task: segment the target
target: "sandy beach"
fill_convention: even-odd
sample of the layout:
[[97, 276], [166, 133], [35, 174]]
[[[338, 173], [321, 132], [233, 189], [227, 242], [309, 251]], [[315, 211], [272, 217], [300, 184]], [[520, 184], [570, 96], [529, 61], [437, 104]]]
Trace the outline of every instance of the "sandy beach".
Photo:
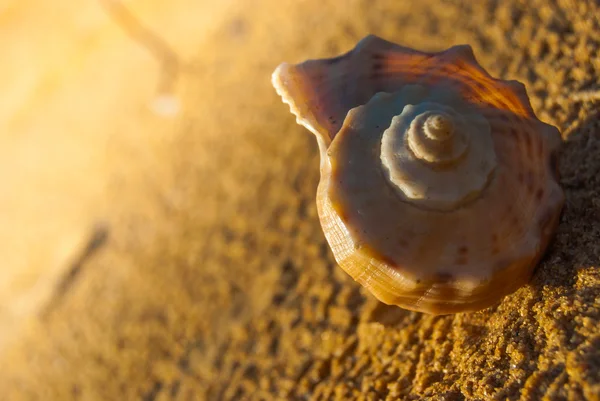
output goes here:
[[[3, 185], [0, 195], [0, 361], [7, 367], [0, 375], [1, 400], [497, 400], [600, 400], [600, 113], [600, 7], [593, 1], [544, 0], [520, 1], [360, 1], [308, 0], [196, 2], [187, 0], [165, 2], [100, 0], [88, 2], [11, 1], [0, 7], [0, 48], [6, 56], [0, 76], [0, 175]], [[538, 118], [560, 128], [564, 143], [559, 158], [560, 181], [567, 201], [554, 240], [531, 281], [497, 305], [479, 312], [434, 317], [382, 304], [337, 267], [319, 225], [314, 197], [319, 178], [319, 154], [314, 136], [297, 124], [270, 84], [271, 73], [279, 63], [340, 55], [369, 33], [421, 50], [438, 51], [463, 42], [471, 45], [480, 64], [494, 76], [524, 82]]]

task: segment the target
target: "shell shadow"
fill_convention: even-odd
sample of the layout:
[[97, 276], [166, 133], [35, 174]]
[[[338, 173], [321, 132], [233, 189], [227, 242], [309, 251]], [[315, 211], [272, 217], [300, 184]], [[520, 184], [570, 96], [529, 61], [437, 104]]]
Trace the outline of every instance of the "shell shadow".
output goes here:
[[378, 323], [386, 327], [391, 328], [391, 327], [400, 328], [422, 319], [424, 315], [422, 313], [414, 312], [392, 305], [388, 305], [378, 301], [375, 301], [362, 317], [362, 323]]
[[[409, 311], [393, 305], [387, 305], [380, 302], [375, 302], [367, 311], [361, 319], [361, 323], [376, 323], [382, 325], [387, 329], [396, 330], [402, 330], [408, 327], [418, 327], [421, 325], [432, 327], [439, 324], [446, 326], [446, 330], [450, 330], [450, 327], [460, 327], [461, 335], [478, 340], [486, 337], [491, 329], [485, 324], [478, 324], [476, 319], [472, 320], [464, 318], [465, 314], [454, 314], [434, 316], [418, 312]], [[428, 330], [426, 335], [427, 339], [431, 337], [432, 330]]]
[[597, 240], [600, 236], [600, 158], [593, 156], [600, 154], [600, 112], [596, 112], [577, 125], [568, 129], [568, 135], [559, 154], [558, 163], [561, 185], [565, 192], [566, 200], [557, 231], [545, 255], [535, 272], [531, 284], [535, 292], [540, 292], [545, 286], [568, 288], [572, 287], [577, 279], [578, 271], [598, 263], [600, 259], [600, 246]]

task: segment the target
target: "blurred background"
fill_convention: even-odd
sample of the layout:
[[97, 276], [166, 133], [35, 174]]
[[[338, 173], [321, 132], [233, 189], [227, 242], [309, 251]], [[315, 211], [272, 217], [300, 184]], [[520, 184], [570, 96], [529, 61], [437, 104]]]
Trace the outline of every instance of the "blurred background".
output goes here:
[[151, 181], [155, 175], [161, 148], [172, 139], [177, 117], [182, 112], [180, 75], [189, 72], [197, 51], [232, 2], [171, 2], [167, 4], [150, 1], [126, 2], [100, 0], [84, 2], [6, 1], [1, 7], [0, 46], [5, 62], [0, 81], [2, 96], [0, 103], [0, 170], [2, 174], [0, 244], [3, 265], [0, 271], [0, 345], [11, 336], [16, 324], [37, 313], [53, 296], [55, 285], [66, 277], [73, 265], [106, 240], [111, 218], [125, 193], [134, 193], [141, 180]]
[[[600, 399], [600, 345], [599, 320], [600, 161], [591, 156], [600, 152], [598, 124], [600, 23], [598, 2], [581, 0], [484, 1], [422, 0], [418, 1], [250, 0], [191, 1], [113, 0], [68, 1], [6, 0], [0, 4], [0, 94], [0, 362], [0, 400], [43, 400], [442, 399]], [[295, 122], [270, 85], [270, 74], [279, 63], [340, 55], [369, 33], [422, 50], [441, 50], [455, 44], [471, 43], [480, 62], [493, 76], [524, 81], [539, 118], [560, 128], [566, 143], [559, 164], [568, 202], [555, 242], [531, 283], [495, 307], [478, 313], [435, 318], [379, 304], [336, 266], [319, 226], [314, 200], [319, 162], [315, 138]]]

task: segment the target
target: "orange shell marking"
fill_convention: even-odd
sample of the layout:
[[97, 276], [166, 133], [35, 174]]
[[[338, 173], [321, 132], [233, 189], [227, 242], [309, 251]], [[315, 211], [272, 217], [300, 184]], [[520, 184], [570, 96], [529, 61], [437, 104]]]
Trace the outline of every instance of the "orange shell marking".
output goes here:
[[476, 310], [492, 305], [527, 282], [554, 233], [564, 201], [564, 194], [556, 179], [553, 155], [561, 144], [559, 130], [536, 119], [522, 83], [494, 79], [479, 66], [469, 46], [456, 46], [438, 53], [425, 53], [400, 46], [369, 35], [347, 54], [332, 59], [312, 60], [296, 65], [281, 64], [273, 74], [273, 84], [299, 122], [316, 135], [321, 149], [321, 178], [317, 195], [319, 216], [325, 235], [339, 265], [383, 302], [422, 312], [442, 314]]

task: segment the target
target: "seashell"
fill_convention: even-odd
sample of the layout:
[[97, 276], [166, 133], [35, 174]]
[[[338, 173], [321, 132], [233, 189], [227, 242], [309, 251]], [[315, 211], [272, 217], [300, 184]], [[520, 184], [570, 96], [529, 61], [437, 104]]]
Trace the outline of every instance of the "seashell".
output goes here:
[[318, 213], [325, 236], [339, 265], [384, 303], [433, 314], [444, 314], [477, 310], [493, 305], [528, 281], [555, 231], [564, 201], [564, 194], [558, 183], [554, 155], [562, 142], [558, 128], [537, 120], [522, 83], [492, 78], [477, 62], [469, 45], [460, 45], [438, 53], [427, 53], [400, 46], [374, 36], [367, 36], [350, 52], [336, 58], [306, 61], [298, 65], [281, 64], [272, 75], [273, 86], [300, 123], [316, 135], [321, 155], [321, 178], [317, 192]]

